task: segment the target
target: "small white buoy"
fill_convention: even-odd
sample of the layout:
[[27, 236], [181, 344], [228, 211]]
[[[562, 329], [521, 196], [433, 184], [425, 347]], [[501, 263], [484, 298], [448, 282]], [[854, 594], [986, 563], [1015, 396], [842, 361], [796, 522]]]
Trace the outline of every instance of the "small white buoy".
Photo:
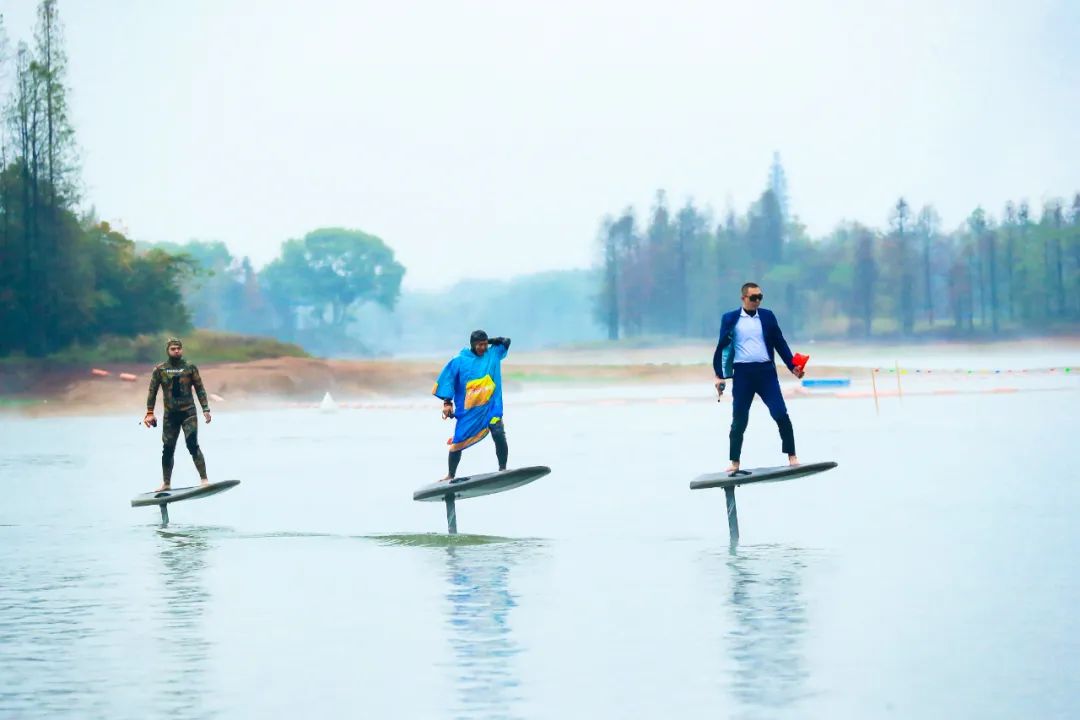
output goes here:
[[320, 411], [325, 412], [331, 412], [336, 411], [337, 405], [327, 390], [319, 406]]

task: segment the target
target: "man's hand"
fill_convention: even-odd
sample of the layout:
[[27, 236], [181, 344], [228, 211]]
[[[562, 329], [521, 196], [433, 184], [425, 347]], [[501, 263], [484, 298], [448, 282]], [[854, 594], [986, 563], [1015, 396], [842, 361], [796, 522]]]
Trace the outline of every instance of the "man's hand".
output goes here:
[[797, 378], [802, 379], [805, 374], [805, 370], [797, 367], [792, 369], [792, 372]]
[[505, 344], [506, 339], [502, 337], [495, 337], [489, 339], [489, 345], [496, 346], [500, 346]]
[[716, 389], [718, 396], [718, 403], [721, 396], [722, 396], [726, 388], [726, 383], [724, 379], [717, 377], [715, 379], [714, 386]]
[[211, 414], [208, 410], [203, 412], [205, 423], [208, 424], [211, 422]]
[[148, 410], [142, 421], [144, 426], [148, 428], [157, 426], [157, 422], [153, 410]]
[[442, 413], [442, 419], [447, 419], [454, 416], [452, 401], [447, 400], [443, 402]]

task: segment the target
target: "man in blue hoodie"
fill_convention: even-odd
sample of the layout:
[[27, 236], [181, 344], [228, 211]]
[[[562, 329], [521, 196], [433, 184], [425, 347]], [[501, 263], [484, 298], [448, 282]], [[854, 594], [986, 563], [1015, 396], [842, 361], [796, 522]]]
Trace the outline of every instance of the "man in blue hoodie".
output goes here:
[[719, 340], [713, 360], [717, 392], [722, 394], [726, 385], [725, 378], [734, 378], [733, 399], [733, 417], [730, 433], [729, 472], [739, 471], [743, 436], [749, 420], [749, 410], [755, 394], [760, 395], [778, 427], [782, 442], [782, 450], [788, 457], [789, 465], [798, 465], [792, 424], [780, 389], [774, 357], [777, 352], [789, 370], [797, 377], [803, 377], [803, 370], [794, 366], [792, 353], [772, 312], [760, 307], [764, 295], [757, 283], [747, 282], [741, 288], [742, 307], [723, 315]]
[[432, 393], [443, 401], [442, 418], [456, 418], [454, 437], [449, 440], [448, 475], [442, 480], [448, 482], [453, 480], [464, 449], [482, 440], [490, 434], [495, 444], [499, 471], [507, 470], [508, 448], [503, 420], [501, 362], [507, 355], [511, 342], [509, 338], [489, 338], [483, 330], [477, 330], [470, 335], [470, 347], [464, 349], [447, 363], [435, 384]]

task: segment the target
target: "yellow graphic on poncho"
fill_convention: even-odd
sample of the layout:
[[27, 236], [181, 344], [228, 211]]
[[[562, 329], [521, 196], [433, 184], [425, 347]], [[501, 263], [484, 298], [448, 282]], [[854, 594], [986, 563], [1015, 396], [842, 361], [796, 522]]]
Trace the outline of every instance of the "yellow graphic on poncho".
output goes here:
[[464, 401], [466, 410], [486, 404], [490, 400], [496, 389], [495, 383], [490, 375], [485, 375], [484, 377], [470, 381], [466, 384], [465, 397]]

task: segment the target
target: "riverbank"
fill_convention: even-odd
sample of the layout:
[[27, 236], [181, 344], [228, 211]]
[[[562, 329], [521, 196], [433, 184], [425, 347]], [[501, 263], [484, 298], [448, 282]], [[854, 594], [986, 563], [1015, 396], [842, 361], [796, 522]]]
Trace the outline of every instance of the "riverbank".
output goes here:
[[[285, 357], [238, 363], [216, 363], [198, 364], [213, 407], [248, 408], [286, 403], [318, 402], [329, 391], [336, 400], [349, 401], [428, 397], [442, 363], [428, 360], [333, 360]], [[67, 367], [25, 373], [22, 390], [5, 394], [0, 408], [40, 415], [138, 412], [145, 402], [149, 378], [149, 366], [117, 364], [98, 369]], [[561, 365], [508, 362], [503, 366], [504, 382], [508, 390], [539, 383], [581, 383], [586, 384], [710, 382], [712, 374], [707, 365]]]
[[[318, 402], [328, 391], [337, 402], [372, 402], [384, 400], [427, 399], [445, 358], [351, 360], [290, 357], [267, 358], [243, 362], [198, 362], [213, 408], [245, 409]], [[689, 343], [647, 348], [588, 348], [512, 353], [502, 368], [508, 392], [564, 385], [673, 385], [687, 383], [711, 384], [713, 376], [711, 365], [712, 346], [704, 343]], [[810, 378], [850, 377], [866, 381], [875, 366], [885, 372], [899, 368], [909, 371], [1008, 373], [1028, 368], [1075, 367], [1080, 357], [1080, 339], [1053, 339], [977, 345], [868, 346], [821, 343], [798, 349], [811, 355]], [[145, 401], [151, 365], [147, 363], [103, 363], [101, 368], [84, 365], [0, 365], [0, 409], [33, 415], [139, 413]]]

